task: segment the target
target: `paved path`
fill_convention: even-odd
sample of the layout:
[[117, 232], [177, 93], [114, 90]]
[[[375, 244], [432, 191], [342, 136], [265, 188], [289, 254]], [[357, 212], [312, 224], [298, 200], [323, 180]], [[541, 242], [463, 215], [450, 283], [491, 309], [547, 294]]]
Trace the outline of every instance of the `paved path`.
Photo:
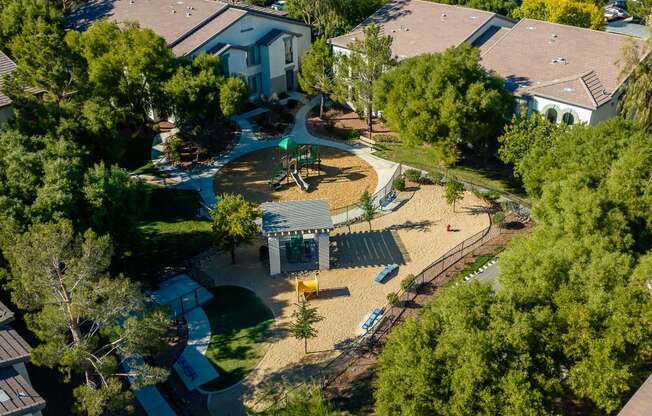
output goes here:
[[[163, 133], [155, 137], [152, 152], [152, 160], [155, 166], [170, 175], [167, 181], [171, 187], [177, 187], [183, 189], [194, 189], [200, 192], [203, 201], [206, 206], [213, 206], [217, 200], [213, 188], [213, 178], [220, 169], [235, 159], [249, 153], [276, 146], [281, 138], [260, 140], [255, 136], [253, 127], [247, 119], [266, 110], [259, 108], [247, 113], [233, 117], [240, 127], [241, 131], [238, 142], [231, 151], [214, 160], [211, 166], [189, 171], [179, 169], [170, 165], [164, 157], [164, 143], [173, 133]], [[295, 123], [289, 135], [297, 144], [316, 144], [350, 152], [363, 159], [375, 169], [378, 177], [376, 192], [389, 184], [398, 164], [385, 160], [373, 155], [369, 147], [358, 145], [354, 146], [313, 136], [307, 129], [306, 121], [310, 111], [318, 102], [319, 98], [315, 97], [302, 106], [295, 116]], [[338, 224], [346, 221], [346, 214], [341, 214], [333, 217], [334, 223]], [[292, 92], [291, 97], [300, 101], [304, 100], [304, 95]], [[349, 219], [353, 218], [350, 211]]]
[[484, 271], [478, 274], [476, 277], [477, 280], [482, 283], [490, 283], [494, 291], [498, 291], [500, 287], [497, 277], [499, 272], [499, 268], [498, 261], [490, 266]]
[[[207, 351], [211, 336], [211, 330], [209, 320], [202, 307], [198, 307], [185, 314], [188, 327], [188, 336], [187, 345], [178, 360], [174, 365], [175, 369], [187, 388], [191, 391], [202, 385], [219, 377], [218, 373], [213, 366], [204, 355]], [[185, 365], [192, 369], [184, 368]]]

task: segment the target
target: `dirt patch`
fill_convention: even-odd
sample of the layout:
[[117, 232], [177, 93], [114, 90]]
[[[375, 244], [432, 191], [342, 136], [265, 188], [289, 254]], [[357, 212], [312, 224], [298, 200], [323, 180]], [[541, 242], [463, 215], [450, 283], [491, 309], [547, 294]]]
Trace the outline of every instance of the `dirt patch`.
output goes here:
[[269, 103], [265, 106], [270, 110], [247, 119], [255, 128], [255, 136], [260, 139], [265, 139], [278, 137], [287, 134], [292, 128], [294, 124], [294, 118], [300, 106], [297, 100], [290, 99], [285, 105], [274, 103]]
[[233, 193], [242, 194], [247, 200], [259, 203], [271, 201], [303, 200], [308, 199], [319, 199], [328, 200], [331, 210], [337, 210], [348, 205], [357, 203], [365, 190], [373, 193], [377, 185], [377, 175], [374, 169], [366, 162], [360, 158], [348, 152], [326, 147], [320, 147], [321, 171], [303, 170], [299, 173], [309, 186], [309, 192], [303, 192], [291, 179], [283, 181], [281, 188], [277, 190], [271, 189], [269, 183], [278, 162], [275, 148], [250, 153], [230, 163], [218, 172], [214, 181], [214, 190], [216, 194], [227, 193]]
[[239, 130], [237, 124], [230, 120], [222, 120], [205, 127], [200, 131], [192, 133], [180, 132], [167, 140], [165, 148], [167, 158], [173, 165], [188, 169], [200, 165], [212, 163], [214, 158], [218, 157], [233, 146], [239, 137]]
[[[360, 136], [368, 137], [368, 127], [366, 121], [360, 118], [357, 113], [346, 107], [337, 105], [330, 108], [325, 108], [323, 118], [319, 118], [319, 106], [315, 106], [311, 111], [307, 123], [308, 130], [315, 136], [348, 141], [356, 139]], [[393, 132], [378, 119], [374, 119], [373, 124], [373, 134], [375, 138], [382, 136], [397, 138], [397, 135]]]

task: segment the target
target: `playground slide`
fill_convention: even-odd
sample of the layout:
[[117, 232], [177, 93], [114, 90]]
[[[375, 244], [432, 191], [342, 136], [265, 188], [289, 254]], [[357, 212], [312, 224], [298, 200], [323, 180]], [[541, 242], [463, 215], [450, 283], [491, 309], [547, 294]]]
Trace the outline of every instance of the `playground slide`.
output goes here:
[[297, 171], [293, 171], [292, 170], [291, 175], [296, 184], [300, 187], [300, 189], [304, 191], [308, 191], [308, 185], [299, 174]]

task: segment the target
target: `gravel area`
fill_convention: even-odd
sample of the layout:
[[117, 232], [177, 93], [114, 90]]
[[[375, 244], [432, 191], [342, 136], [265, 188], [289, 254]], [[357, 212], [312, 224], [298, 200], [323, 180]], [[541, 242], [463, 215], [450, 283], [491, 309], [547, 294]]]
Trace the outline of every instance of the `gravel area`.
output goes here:
[[[428, 185], [421, 188], [398, 210], [373, 220], [371, 232], [367, 223], [351, 225], [351, 232], [345, 226], [333, 232], [331, 255], [335, 268], [319, 273], [320, 295], [309, 300], [325, 319], [316, 325], [319, 336], [308, 342], [309, 354], [304, 356], [302, 343], [288, 336], [286, 329], [297, 301], [294, 285], [295, 275], [270, 278], [266, 267], [258, 259], [258, 245], [241, 249], [237, 252], [238, 264], [230, 266], [228, 257], [218, 256], [203, 261], [203, 270], [213, 278], [216, 285], [241, 285], [254, 291], [267, 303], [276, 316], [273, 341], [257, 368], [246, 380], [242, 389], [249, 404], [263, 386], [283, 381], [290, 382], [300, 381], [315, 373], [315, 364], [335, 355], [340, 348], [360, 333], [360, 325], [373, 308], [385, 306], [387, 293], [398, 290], [402, 279], [410, 273], [416, 274], [449, 249], [489, 225], [489, 217], [484, 211], [485, 203], [470, 193], [465, 194], [464, 201], [458, 202], [455, 213], [445, 201], [442, 186]], [[400, 263], [399, 272], [382, 284], [374, 283], [373, 279], [388, 263]], [[299, 278], [314, 278], [315, 272], [299, 274]], [[456, 231], [446, 232], [447, 223]]]

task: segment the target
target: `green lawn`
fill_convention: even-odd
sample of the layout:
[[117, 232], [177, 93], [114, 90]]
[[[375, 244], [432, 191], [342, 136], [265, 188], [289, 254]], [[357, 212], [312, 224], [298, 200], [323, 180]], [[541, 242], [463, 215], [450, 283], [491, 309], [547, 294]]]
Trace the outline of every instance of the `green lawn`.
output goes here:
[[168, 267], [176, 266], [207, 249], [212, 245], [211, 222], [197, 217], [200, 206], [200, 196], [196, 191], [164, 188], [148, 186], [146, 198], [148, 202], [141, 216], [141, 221], [138, 228], [138, 233], [130, 242], [123, 255], [116, 264], [117, 271], [122, 272], [126, 275], [142, 281], [149, 281]]
[[481, 166], [478, 162], [478, 166], [461, 164], [451, 168], [441, 167], [440, 162], [442, 158], [438, 149], [434, 147], [425, 145], [413, 146], [401, 143], [382, 143], [376, 145], [378, 150], [375, 154], [380, 157], [433, 173], [438, 172], [489, 188], [522, 196], [523, 192], [519, 184], [511, 174], [509, 169], [497, 161], [492, 161], [493, 167]]
[[274, 318], [272, 312], [254, 293], [247, 289], [233, 286], [223, 286], [210, 289], [215, 298], [203, 306], [211, 325], [212, 336], [206, 356], [213, 364], [220, 374], [219, 378], [202, 386], [206, 390], [217, 390], [225, 388], [234, 384], [241, 380], [254, 369], [265, 353], [269, 334], [268, 330]]

